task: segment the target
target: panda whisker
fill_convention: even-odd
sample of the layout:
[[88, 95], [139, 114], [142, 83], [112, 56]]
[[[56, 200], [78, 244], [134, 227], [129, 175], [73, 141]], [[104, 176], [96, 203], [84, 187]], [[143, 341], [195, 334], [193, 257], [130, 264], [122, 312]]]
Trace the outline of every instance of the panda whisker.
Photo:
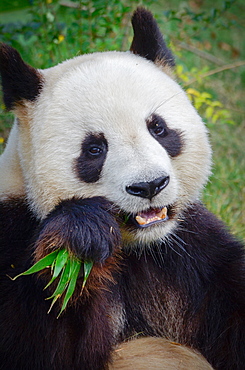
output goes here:
[[183, 257], [183, 254], [182, 254], [177, 251], [176, 250], [171, 244], [170, 242], [168, 245], [168, 246], [171, 250], [181, 257]]
[[[164, 266], [164, 257], [162, 249], [162, 246], [158, 244], [157, 246], [159, 259], [160, 259], [161, 264], [160, 268], [163, 264]], [[165, 246], [166, 246], [166, 245], [164, 242]]]
[[162, 251], [162, 240], [160, 243], [150, 246], [147, 250], [151, 256], [156, 265], [157, 265], [161, 268], [163, 267], [164, 261]]
[[112, 213], [114, 213], [118, 212], [118, 208], [115, 204], [111, 203], [110, 204], [109, 208], [108, 206], [108, 211]]
[[[167, 246], [173, 250], [176, 253], [182, 257], [186, 254], [187, 255], [191, 258], [193, 259], [193, 257], [188, 253], [186, 249], [183, 245], [183, 244], [187, 245], [179, 236], [174, 233], [172, 233], [172, 235], [168, 237]], [[182, 254], [178, 252], [177, 251], [173, 246], [173, 244], [179, 248], [184, 254]]]
[[173, 232], [172, 237], [174, 237], [175, 238], [185, 245], [187, 245], [187, 243], [181, 238], [176, 234], [174, 233]]
[[180, 248], [186, 253], [184, 254], [187, 254], [191, 259], [195, 259], [189, 252], [188, 253], [186, 249], [183, 245], [183, 244], [187, 246], [187, 242], [186, 244], [179, 236], [174, 233], [172, 235], [173, 240], [175, 237], [175, 242], [179, 247]]
[[177, 96], [183, 93], [181, 92], [183, 91], [176, 93], [171, 96], [167, 99], [166, 99], [163, 101], [158, 105], [154, 107], [152, 115], [154, 113], [165, 104]]

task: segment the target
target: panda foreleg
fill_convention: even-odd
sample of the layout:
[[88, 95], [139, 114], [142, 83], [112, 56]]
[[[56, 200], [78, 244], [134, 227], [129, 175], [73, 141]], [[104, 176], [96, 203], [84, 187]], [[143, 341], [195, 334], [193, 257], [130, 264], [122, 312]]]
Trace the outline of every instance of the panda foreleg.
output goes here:
[[92, 198], [81, 199], [75, 198], [61, 201], [48, 215], [42, 222], [40, 226], [35, 244], [35, 251], [36, 259], [38, 260], [53, 250], [61, 248], [66, 248], [83, 261], [90, 261], [102, 264], [113, 252], [120, 244], [121, 239], [119, 227], [110, 211], [111, 205], [108, 201], [101, 197], [94, 197]]
[[[101, 198], [90, 199], [73, 199], [69, 201], [63, 201], [41, 223], [36, 219], [23, 199], [15, 199], [0, 203], [0, 271], [1, 279], [0, 302], [0, 370], [22, 370], [73, 369], [100, 370], [105, 369], [115, 340], [115, 326], [110, 308], [110, 286], [114, 283], [110, 275], [117, 267], [117, 258], [114, 254], [106, 259], [103, 264], [96, 262], [81, 296], [81, 279], [78, 279], [78, 286], [66, 310], [57, 318], [60, 308], [58, 301], [49, 313], [50, 300], [46, 300], [54, 290], [53, 286], [43, 290], [46, 283], [46, 274], [50, 274], [50, 268], [40, 274], [34, 274], [20, 277], [14, 281], [9, 278], [19, 274], [29, 267], [33, 262], [33, 240], [36, 241], [36, 254], [48, 253], [50, 247], [48, 243], [51, 236], [57, 236], [57, 247], [66, 246], [71, 249], [81, 257], [90, 257], [101, 261], [112, 252], [119, 240], [118, 229], [114, 229], [116, 234], [111, 232], [109, 240], [91, 239], [100, 230], [92, 224], [97, 222], [103, 237], [109, 227], [116, 227], [113, 217], [107, 210], [108, 202]], [[85, 254], [88, 240], [91, 246], [90, 254]], [[102, 245], [104, 249], [100, 254], [99, 250]], [[77, 240], [78, 236], [81, 240], [81, 246]], [[60, 221], [64, 222], [58, 227]], [[76, 233], [76, 225], [79, 229]]]

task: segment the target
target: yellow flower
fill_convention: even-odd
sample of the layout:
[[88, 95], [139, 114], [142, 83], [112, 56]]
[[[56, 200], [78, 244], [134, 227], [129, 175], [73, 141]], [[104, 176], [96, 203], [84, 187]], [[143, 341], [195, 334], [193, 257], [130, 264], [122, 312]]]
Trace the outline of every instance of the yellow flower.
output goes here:
[[4, 142], [4, 138], [2, 137], [0, 137], [0, 144], [3, 144]]
[[65, 36], [61, 34], [58, 36], [58, 43], [61, 43], [65, 38]]

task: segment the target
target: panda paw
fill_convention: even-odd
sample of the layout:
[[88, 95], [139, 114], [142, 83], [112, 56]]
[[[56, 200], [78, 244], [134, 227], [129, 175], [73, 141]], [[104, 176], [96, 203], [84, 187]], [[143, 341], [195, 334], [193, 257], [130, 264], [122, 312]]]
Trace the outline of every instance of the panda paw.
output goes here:
[[111, 211], [111, 204], [105, 198], [99, 197], [82, 199], [74, 198], [68, 200], [63, 200], [57, 205], [41, 223], [35, 246], [36, 258], [41, 258], [48, 253], [56, 249], [67, 248], [82, 260], [86, 260], [95, 262], [102, 263], [113, 253], [114, 249], [120, 245], [121, 237], [119, 227]]

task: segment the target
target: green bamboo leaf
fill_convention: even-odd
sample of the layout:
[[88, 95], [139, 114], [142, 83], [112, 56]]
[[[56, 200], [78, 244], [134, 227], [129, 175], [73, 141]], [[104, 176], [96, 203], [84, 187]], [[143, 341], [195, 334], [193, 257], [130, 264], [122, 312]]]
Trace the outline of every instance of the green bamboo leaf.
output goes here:
[[69, 281], [72, 277], [72, 276], [77, 264], [77, 262], [81, 262], [73, 255], [70, 255], [70, 264], [69, 277]]
[[68, 251], [65, 249], [61, 249], [63, 250], [59, 250], [58, 254], [54, 262], [53, 271], [53, 275], [51, 279], [44, 289], [45, 289], [53, 283], [53, 282], [58, 276], [62, 270], [66, 263], [68, 259], [69, 255]]
[[84, 288], [88, 278], [93, 266], [93, 262], [89, 261], [91, 262], [86, 261], [85, 263], [84, 261], [84, 278], [83, 282], [82, 289]]
[[61, 309], [61, 310], [58, 316], [58, 318], [65, 309], [69, 300], [71, 297], [75, 289], [78, 276], [81, 266], [81, 261], [77, 260], [79, 259], [74, 259], [73, 269], [71, 273], [71, 278], [68, 286], [67, 289]]
[[58, 253], [58, 250], [47, 255], [37, 262], [34, 265], [24, 272], [12, 278], [12, 280], [16, 280], [18, 277], [35, 273], [41, 271], [41, 270], [51, 266], [56, 258]]
[[50, 307], [47, 313], [49, 314], [54, 304], [57, 300], [59, 297], [60, 299], [60, 295], [56, 295], [53, 299], [51, 303]]
[[55, 258], [54, 260], [51, 266], [50, 265], [51, 271], [51, 273], [53, 273], [56, 260]]
[[125, 224], [126, 225], [130, 217], [130, 214], [125, 214], [123, 217], [123, 224]]
[[65, 290], [69, 282], [70, 268], [70, 261], [69, 257], [66, 264], [63, 268], [61, 276], [58, 284], [54, 292], [50, 297], [49, 297], [45, 299], [49, 299], [53, 298], [57, 296], [61, 296]]

